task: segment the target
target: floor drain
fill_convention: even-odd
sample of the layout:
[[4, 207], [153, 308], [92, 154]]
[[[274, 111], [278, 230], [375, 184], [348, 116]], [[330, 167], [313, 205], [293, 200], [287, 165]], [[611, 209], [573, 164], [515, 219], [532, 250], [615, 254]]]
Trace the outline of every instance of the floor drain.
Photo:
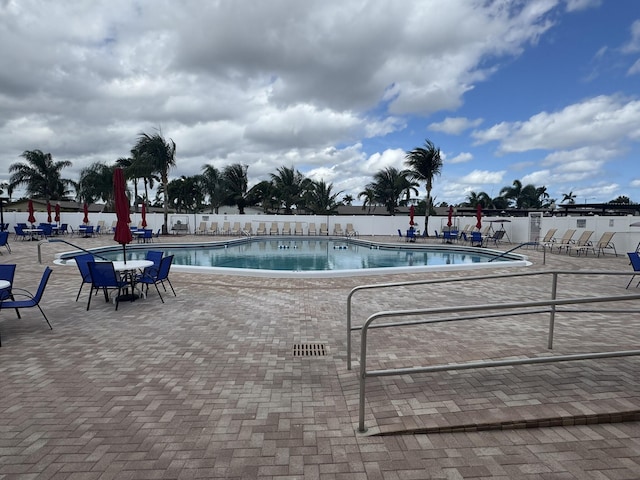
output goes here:
[[327, 348], [324, 344], [314, 343], [309, 344], [295, 344], [293, 347], [293, 356], [296, 357], [322, 356], [325, 356], [327, 353]]

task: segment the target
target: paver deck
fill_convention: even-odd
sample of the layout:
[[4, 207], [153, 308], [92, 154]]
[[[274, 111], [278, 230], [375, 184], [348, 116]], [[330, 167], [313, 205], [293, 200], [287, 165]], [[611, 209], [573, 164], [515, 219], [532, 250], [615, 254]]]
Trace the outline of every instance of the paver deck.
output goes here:
[[[467, 275], [463, 272], [320, 279], [272, 279], [216, 275], [170, 274], [178, 297], [167, 295], [163, 305], [153, 290], [146, 299], [115, 307], [98, 296], [86, 312], [87, 286], [78, 303], [74, 300], [81, 282], [76, 267], [53, 265], [54, 270], [42, 304], [54, 328], [50, 331], [37, 309], [24, 310], [20, 321], [12, 310], [0, 312], [0, 479], [151, 479], [156, 478], [299, 479], [640, 479], [640, 358], [633, 357], [377, 378], [367, 381], [366, 434], [358, 433], [358, 363], [346, 370], [346, 297], [351, 288], [361, 284]], [[371, 332], [371, 366], [380, 368], [545, 354], [548, 316], [523, 316]], [[375, 311], [548, 298], [550, 286], [531, 276], [517, 281], [491, 280], [480, 286], [463, 283], [446, 286], [402, 287], [390, 293], [362, 292], [354, 302], [354, 322], [361, 323]], [[639, 348], [640, 314], [558, 314], [554, 353]], [[36, 242], [11, 241], [12, 255], [5, 252], [0, 261], [19, 264], [14, 285], [34, 291], [45, 265], [51, 265], [56, 253], [70, 249], [64, 244], [44, 244], [39, 264]], [[583, 257], [547, 253], [524, 250], [534, 264], [529, 270], [565, 269], [631, 271], [626, 256]], [[563, 286], [562, 295], [623, 295], [629, 277], [592, 276]], [[328, 354], [322, 356], [294, 356], [293, 347], [298, 344], [323, 344]], [[69, 238], [84, 247], [115, 243], [107, 235], [93, 239]], [[202, 240], [182, 235], [180, 241]]]

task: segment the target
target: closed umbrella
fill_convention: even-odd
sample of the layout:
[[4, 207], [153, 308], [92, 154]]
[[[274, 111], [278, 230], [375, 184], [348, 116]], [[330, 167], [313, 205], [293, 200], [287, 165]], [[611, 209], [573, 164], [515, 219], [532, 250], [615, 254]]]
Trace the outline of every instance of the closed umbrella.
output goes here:
[[452, 225], [453, 207], [451, 206], [449, 206], [448, 217], [447, 226], [451, 227]]
[[52, 215], [52, 209], [51, 205], [49, 201], [47, 201], [47, 221], [48, 223], [52, 223], [52, 218], [51, 213]]
[[147, 227], [146, 216], [146, 206], [144, 203], [142, 204], [141, 215], [142, 218], [141, 225], [144, 229], [145, 228]]
[[36, 221], [34, 214], [34, 208], [33, 203], [31, 199], [29, 199], [28, 202], [28, 211], [29, 215], [28, 218], [28, 222], [33, 225]]
[[60, 206], [61, 205], [57, 204], [55, 206], [55, 216], [54, 218], [55, 222], [59, 223], [60, 221]]
[[415, 225], [414, 221], [415, 211], [415, 206], [411, 204], [409, 212], [410, 214], [410, 223], [409, 221], [410, 226], [411, 226]]
[[476, 227], [478, 230], [481, 230], [482, 226], [482, 206], [483, 205], [479, 204], [477, 206], [476, 216], [477, 220]]
[[123, 172], [121, 168], [115, 168], [113, 176], [113, 182], [116, 214], [117, 220], [114, 236], [114, 240], [122, 245], [125, 264], [127, 259], [126, 250], [126, 245], [132, 241], [132, 236], [129, 224], [131, 223], [129, 211], [129, 202], [125, 190], [125, 182]]
[[84, 203], [83, 212], [84, 210], [84, 215], [83, 222], [85, 225], [89, 224], [88, 211], [88, 204], [86, 203]]

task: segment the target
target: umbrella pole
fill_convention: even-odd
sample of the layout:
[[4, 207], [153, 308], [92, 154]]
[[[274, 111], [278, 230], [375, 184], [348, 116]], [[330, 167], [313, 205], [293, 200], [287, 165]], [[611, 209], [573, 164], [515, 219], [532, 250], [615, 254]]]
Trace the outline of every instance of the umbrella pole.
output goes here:
[[123, 249], [124, 263], [126, 264], [127, 257], [126, 256], [126, 244], [123, 244]]

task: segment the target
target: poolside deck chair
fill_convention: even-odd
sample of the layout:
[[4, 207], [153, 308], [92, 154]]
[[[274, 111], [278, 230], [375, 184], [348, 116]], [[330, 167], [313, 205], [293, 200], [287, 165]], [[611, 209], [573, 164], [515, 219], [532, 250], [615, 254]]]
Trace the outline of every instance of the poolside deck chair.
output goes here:
[[344, 236], [344, 232], [340, 223], [336, 223], [334, 226], [333, 233], [333, 235], [342, 236]]
[[265, 235], [267, 234], [265, 222], [259, 222], [256, 232], [257, 235]]
[[560, 239], [552, 238], [551, 241], [545, 243], [543, 246], [549, 248], [552, 253], [554, 248], [558, 248], [558, 253], [564, 248], [566, 251], [574, 243], [572, 239], [576, 231], [575, 229], [568, 229], [563, 235]]
[[471, 246], [482, 247], [484, 243], [484, 239], [483, 235], [481, 231], [474, 231], [472, 232], [471, 233], [470, 242]]
[[[628, 289], [636, 275], [640, 275], [640, 253], [636, 252], [628, 252], [627, 254], [629, 257], [634, 273], [628, 283], [626, 287]], [[636, 288], [640, 285], [640, 281], [639, 281]]]
[[302, 222], [295, 222], [294, 234], [297, 235], [303, 235], [303, 231]]
[[595, 251], [593, 245], [590, 239], [594, 232], [593, 231], [585, 230], [581, 235], [575, 244], [570, 245], [566, 252], [570, 254], [572, 250], [576, 251], [577, 255], [579, 255], [583, 252], [587, 254], [588, 250], [590, 249], [594, 250], [595, 255]]
[[307, 232], [308, 235], [317, 235], [316, 224], [313, 222], [309, 224]]
[[597, 249], [597, 255], [599, 258], [600, 253], [605, 254], [605, 250], [612, 250], [617, 258], [617, 252], [614, 243], [611, 241], [616, 232], [605, 232], [598, 241], [595, 246], [595, 249]]
[[106, 232], [106, 228], [105, 221], [103, 220], [99, 220], [97, 224], [97, 233], [102, 234], [103, 234]]
[[223, 221], [223, 225], [219, 232], [222, 235], [229, 235], [231, 232], [230, 222], [229, 221], [225, 221], [224, 223]]
[[205, 221], [201, 221], [195, 232], [196, 235], [201, 234], [205, 234], [207, 231], [207, 222]]
[[240, 222], [234, 222], [230, 232], [231, 235], [237, 236], [241, 234], [241, 226]]
[[243, 227], [242, 233], [249, 236], [253, 235], [252, 224], [251, 222], [245, 222], [244, 229]]
[[320, 235], [328, 235], [328, 228], [326, 223], [321, 223], [319, 231], [320, 233]]
[[358, 233], [354, 228], [352, 223], [347, 223], [345, 231], [346, 236], [350, 237], [357, 236], [358, 236]]
[[272, 222], [270, 227], [269, 234], [272, 235], [279, 235], [279, 228], [277, 222]]
[[489, 242], [493, 242], [495, 246], [499, 246], [498, 245], [503, 239], [506, 232], [505, 230], [498, 230], [494, 232], [492, 232], [494, 233], [483, 238], [483, 245], [486, 246]]
[[171, 265], [174, 257], [173, 254], [162, 258], [158, 269], [143, 273], [136, 278], [136, 282], [146, 285], [146, 292], [148, 293], [149, 285], [154, 285], [157, 291], [162, 303], [165, 303], [163, 298], [158, 288], [158, 282], [162, 285], [166, 293], [167, 291], [164, 282], [168, 282], [174, 295], [177, 296], [168, 277]]
[[290, 222], [284, 222], [282, 230], [282, 235], [291, 235], [291, 226]]
[[[26, 290], [18, 288], [12, 288], [11, 294], [15, 296], [23, 296], [28, 298], [24, 300], [3, 300], [0, 304], [0, 308], [10, 308], [17, 309], [37, 307], [40, 311], [51, 330], [53, 329], [46, 315], [39, 304], [41, 300], [46, 286], [53, 270], [49, 267], [46, 267], [35, 295]], [[0, 347], [1, 345], [1, 338], [0, 340]]]
[[95, 258], [92, 254], [86, 253], [88, 254], [81, 254], [74, 257], [74, 260], [79, 271], [81, 276], [81, 284], [76, 297], [76, 302], [77, 302], [81, 293], [83, 286], [88, 283], [89, 284], [91, 283], [91, 279], [90, 272], [88, 266], [88, 262], [95, 262]]
[[97, 291], [102, 290], [107, 303], [109, 299], [108, 289], [117, 290], [117, 294], [114, 298], [115, 304], [115, 310], [118, 310], [119, 303], [119, 299], [124, 289], [130, 286], [129, 282], [120, 278], [115, 270], [112, 262], [88, 262], [87, 265], [90, 273], [92, 288], [88, 301], [86, 309], [89, 310], [92, 296], [95, 289]]
[[207, 232], [211, 235], [217, 235], [219, 230], [217, 221], [213, 221], [210, 226]]
[[557, 228], [551, 228], [553, 229], [549, 229], [542, 239], [538, 238], [536, 238], [536, 249], [537, 249], [539, 245], [544, 245], [550, 243], [553, 239], [557, 231]]

